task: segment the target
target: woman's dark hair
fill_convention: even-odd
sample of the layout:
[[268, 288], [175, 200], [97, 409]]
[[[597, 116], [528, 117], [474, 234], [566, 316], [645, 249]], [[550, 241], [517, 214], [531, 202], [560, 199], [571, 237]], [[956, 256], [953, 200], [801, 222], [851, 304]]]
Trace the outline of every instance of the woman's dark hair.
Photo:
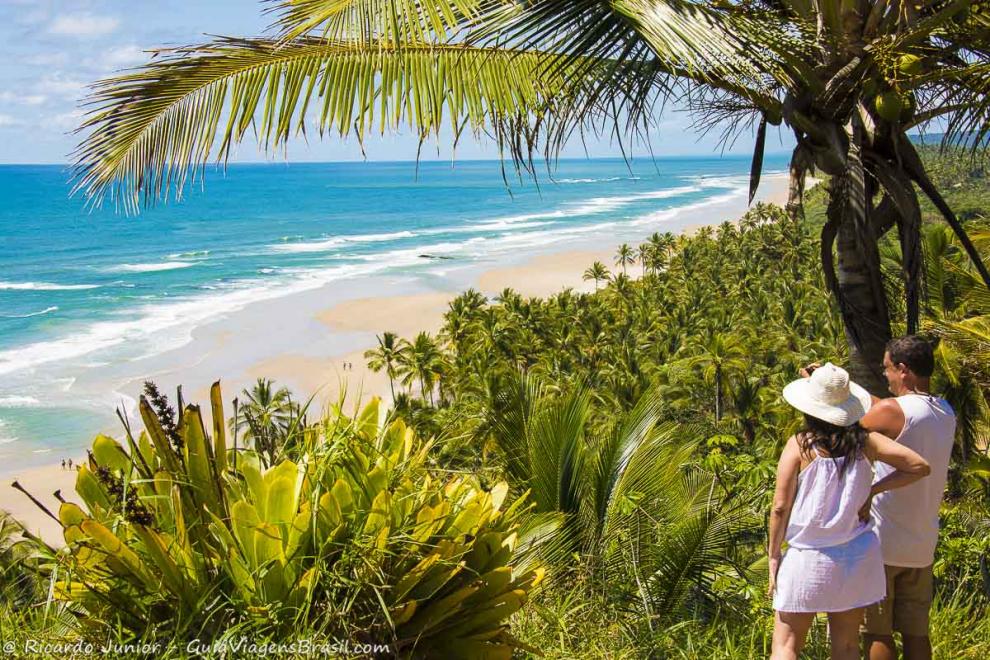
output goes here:
[[[802, 453], [816, 455], [820, 449], [825, 452], [836, 462], [838, 458], [850, 456], [857, 459], [863, 452], [869, 432], [857, 422], [849, 426], [839, 426], [831, 424], [813, 416], [805, 414], [805, 426], [797, 435], [798, 443]], [[841, 477], [853, 461], [845, 459], [839, 470]]]

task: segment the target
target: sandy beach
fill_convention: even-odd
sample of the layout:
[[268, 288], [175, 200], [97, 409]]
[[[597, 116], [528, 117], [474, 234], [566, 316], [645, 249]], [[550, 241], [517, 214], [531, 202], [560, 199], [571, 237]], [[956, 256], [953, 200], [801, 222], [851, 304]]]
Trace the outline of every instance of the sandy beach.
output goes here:
[[[449, 290], [401, 292], [396, 296], [386, 289], [381, 296], [354, 297], [322, 308], [309, 305], [296, 312], [288, 302], [276, 311], [283, 325], [306, 324], [313, 341], [260, 357], [242, 352], [239, 362], [229, 356], [235, 340], [235, 321], [212, 332], [193, 373], [185, 373], [189, 401], [204, 401], [210, 383], [218, 375], [224, 375], [224, 390], [227, 400], [262, 376], [291, 387], [298, 400], [315, 394], [310, 416], [347, 391], [349, 406], [374, 394], [390, 399], [387, 375], [366, 369], [363, 351], [376, 346], [376, 336], [388, 330], [411, 340], [418, 331], [438, 332], [449, 301], [470, 285], [490, 297], [509, 287], [526, 296], [545, 296], [569, 287], [580, 292], [594, 290], [594, 283], [582, 280], [583, 271], [597, 259], [613, 270], [616, 242], [610, 243], [599, 238], [594, 241], [585, 240], [547, 248], [555, 251], [524, 255], [508, 263], [487, 263], [450, 283]], [[57, 465], [27, 469], [7, 475], [7, 485], [15, 479], [47, 506], [57, 512], [58, 503], [53, 493], [59, 490], [68, 499], [73, 500], [74, 473]], [[642, 227], [641, 240], [655, 231], [689, 231], [701, 225], [717, 225], [727, 220], [737, 220], [747, 209], [745, 197], [683, 212], [674, 221], [665, 221]], [[56, 546], [61, 543], [61, 528], [23, 495], [5, 484], [0, 492], [0, 508], [10, 512], [30, 530]], [[764, 177], [757, 200], [782, 204], [787, 200], [787, 176], [782, 174]], [[630, 270], [631, 277], [639, 276], [638, 266]], [[167, 384], [167, 371], [160, 373]], [[140, 389], [136, 382], [129, 391]], [[85, 456], [72, 456], [76, 462]]]

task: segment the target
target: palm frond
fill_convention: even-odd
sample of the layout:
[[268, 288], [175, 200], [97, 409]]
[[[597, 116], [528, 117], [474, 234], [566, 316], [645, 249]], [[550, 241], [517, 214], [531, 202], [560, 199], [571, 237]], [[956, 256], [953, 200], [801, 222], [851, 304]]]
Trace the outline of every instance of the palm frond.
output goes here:
[[529, 484], [539, 511], [558, 511], [574, 514], [580, 513], [585, 485], [582, 479], [587, 459], [585, 445], [585, 426], [588, 415], [588, 394], [579, 390], [558, 400], [550, 400], [531, 423], [528, 437], [531, 475]]
[[623, 424], [597, 447], [595, 470], [594, 506], [596, 515], [600, 522], [604, 521], [617, 486], [637, 451], [651, 438], [651, 433], [661, 416], [662, 400], [657, 391], [651, 390], [641, 397], [638, 403], [627, 416]]
[[546, 157], [552, 157], [575, 132], [590, 129], [600, 136], [608, 129], [620, 143], [623, 135], [647, 138], [659, 108], [673, 95], [679, 93], [680, 85], [662, 65], [647, 42], [626, 17], [609, 4], [594, 0], [540, 0], [525, 4], [506, 4], [490, 7], [464, 34], [465, 43], [551, 53], [558, 57], [545, 60], [543, 74], [551, 77], [569, 75], [593, 81], [586, 94], [574, 96], [566, 117], [555, 117], [554, 125], [547, 133]]
[[693, 507], [687, 508], [675, 523], [662, 529], [656, 544], [652, 545], [642, 560], [650, 575], [644, 586], [644, 599], [650, 603], [652, 612], [662, 617], [674, 616], [690, 599], [700, 606], [713, 604], [713, 584], [719, 573], [719, 568], [731, 558], [741, 533], [753, 527], [755, 521], [749, 507], [738, 501], [723, 502], [706, 498], [702, 490], [701, 496]]
[[433, 0], [425, 3], [412, 0], [271, 0], [269, 11], [277, 15], [273, 28], [278, 31], [279, 39], [287, 42], [305, 36], [319, 36], [331, 40], [349, 40], [370, 43], [381, 40], [390, 42], [413, 43], [437, 42], [439, 38], [454, 32], [463, 24], [469, 22], [488, 6], [503, 4], [495, 0]]
[[534, 377], [520, 376], [509, 380], [501, 386], [495, 394], [492, 409], [486, 411], [486, 422], [484, 426], [489, 430], [491, 437], [499, 452], [506, 472], [511, 476], [514, 483], [527, 484], [531, 475], [528, 437], [530, 424], [535, 415], [538, 403], [545, 395], [545, 390]]
[[735, 12], [719, 12], [693, 3], [676, 0], [657, 2], [646, 0], [622, 0], [617, 5], [649, 42], [663, 68], [676, 75], [732, 92], [753, 102], [759, 108], [779, 110], [779, 104], [774, 94], [775, 87], [795, 88], [798, 80], [806, 83], [815, 80], [811, 66], [807, 42], [791, 36], [793, 30], [772, 13], [751, 17]]
[[984, 148], [990, 144], [990, 59], [982, 58], [963, 67], [941, 72], [938, 83], [945, 90], [941, 100], [943, 106], [953, 110], [945, 116], [946, 124], [942, 142], [943, 146], [963, 145], [974, 151]]
[[76, 190], [83, 190], [98, 205], [107, 196], [130, 212], [171, 194], [180, 195], [189, 177], [195, 179], [212, 156], [225, 163], [233, 149], [253, 128], [260, 146], [271, 153], [295, 133], [305, 134], [308, 125], [315, 125], [321, 135], [333, 131], [342, 137], [353, 131], [359, 140], [373, 130], [397, 130], [404, 122], [419, 136], [437, 135], [446, 122], [458, 133], [465, 124], [476, 132], [492, 132], [499, 144], [525, 151], [537, 139], [529, 125], [550, 113], [566, 122], [574, 97], [582, 95], [582, 82], [565, 71], [552, 75], [544, 73], [548, 54], [461, 46], [362, 44], [303, 38], [284, 45], [272, 40], [222, 39], [206, 46], [164, 52], [152, 63], [133, 72], [97, 83], [89, 103], [92, 108], [80, 130], [89, 133], [76, 152]]

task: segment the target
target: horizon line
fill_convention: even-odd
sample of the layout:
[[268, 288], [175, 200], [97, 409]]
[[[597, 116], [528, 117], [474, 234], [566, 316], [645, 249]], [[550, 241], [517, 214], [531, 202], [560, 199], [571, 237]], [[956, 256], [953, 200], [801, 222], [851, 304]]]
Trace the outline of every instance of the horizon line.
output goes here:
[[[383, 163], [407, 163], [411, 164], [434, 163], [483, 162], [502, 162], [511, 163], [513, 159], [483, 158], [458, 158], [444, 159], [433, 158], [429, 159], [365, 159], [343, 160], [280, 160], [258, 161], [235, 161], [227, 163], [208, 163], [203, 166], [221, 168], [230, 166], [251, 165], [358, 164]], [[643, 154], [626, 158], [619, 156], [570, 156], [553, 159], [557, 162], [564, 161], [627, 160], [657, 160], [679, 158], [703, 158], [717, 160], [729, 158], [751, 158], [752, 154], [744, 153], [702, 154], [678, 153], [674, 154]], [[29, 166], [40, 166], [74, 168], [75, 164], [64, 162], [41, 161], [35, 162], [12, 162], [0, 162], [0, 167]], [[766, 151], [765, 156], [790, 155], [790, 150]], [[547, 162], [546, 158], [534, 162]]]

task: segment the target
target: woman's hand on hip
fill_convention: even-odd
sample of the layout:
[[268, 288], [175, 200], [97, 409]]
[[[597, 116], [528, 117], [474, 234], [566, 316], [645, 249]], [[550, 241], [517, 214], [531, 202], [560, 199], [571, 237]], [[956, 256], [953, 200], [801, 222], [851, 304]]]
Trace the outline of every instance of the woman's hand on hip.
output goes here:
[[776, 580], [781, 557], [777, 556], [770, 556], [768, 564], [769, 566], [769, 578], [767, 594], [771, 597], [773, 596], [776, 590]]

